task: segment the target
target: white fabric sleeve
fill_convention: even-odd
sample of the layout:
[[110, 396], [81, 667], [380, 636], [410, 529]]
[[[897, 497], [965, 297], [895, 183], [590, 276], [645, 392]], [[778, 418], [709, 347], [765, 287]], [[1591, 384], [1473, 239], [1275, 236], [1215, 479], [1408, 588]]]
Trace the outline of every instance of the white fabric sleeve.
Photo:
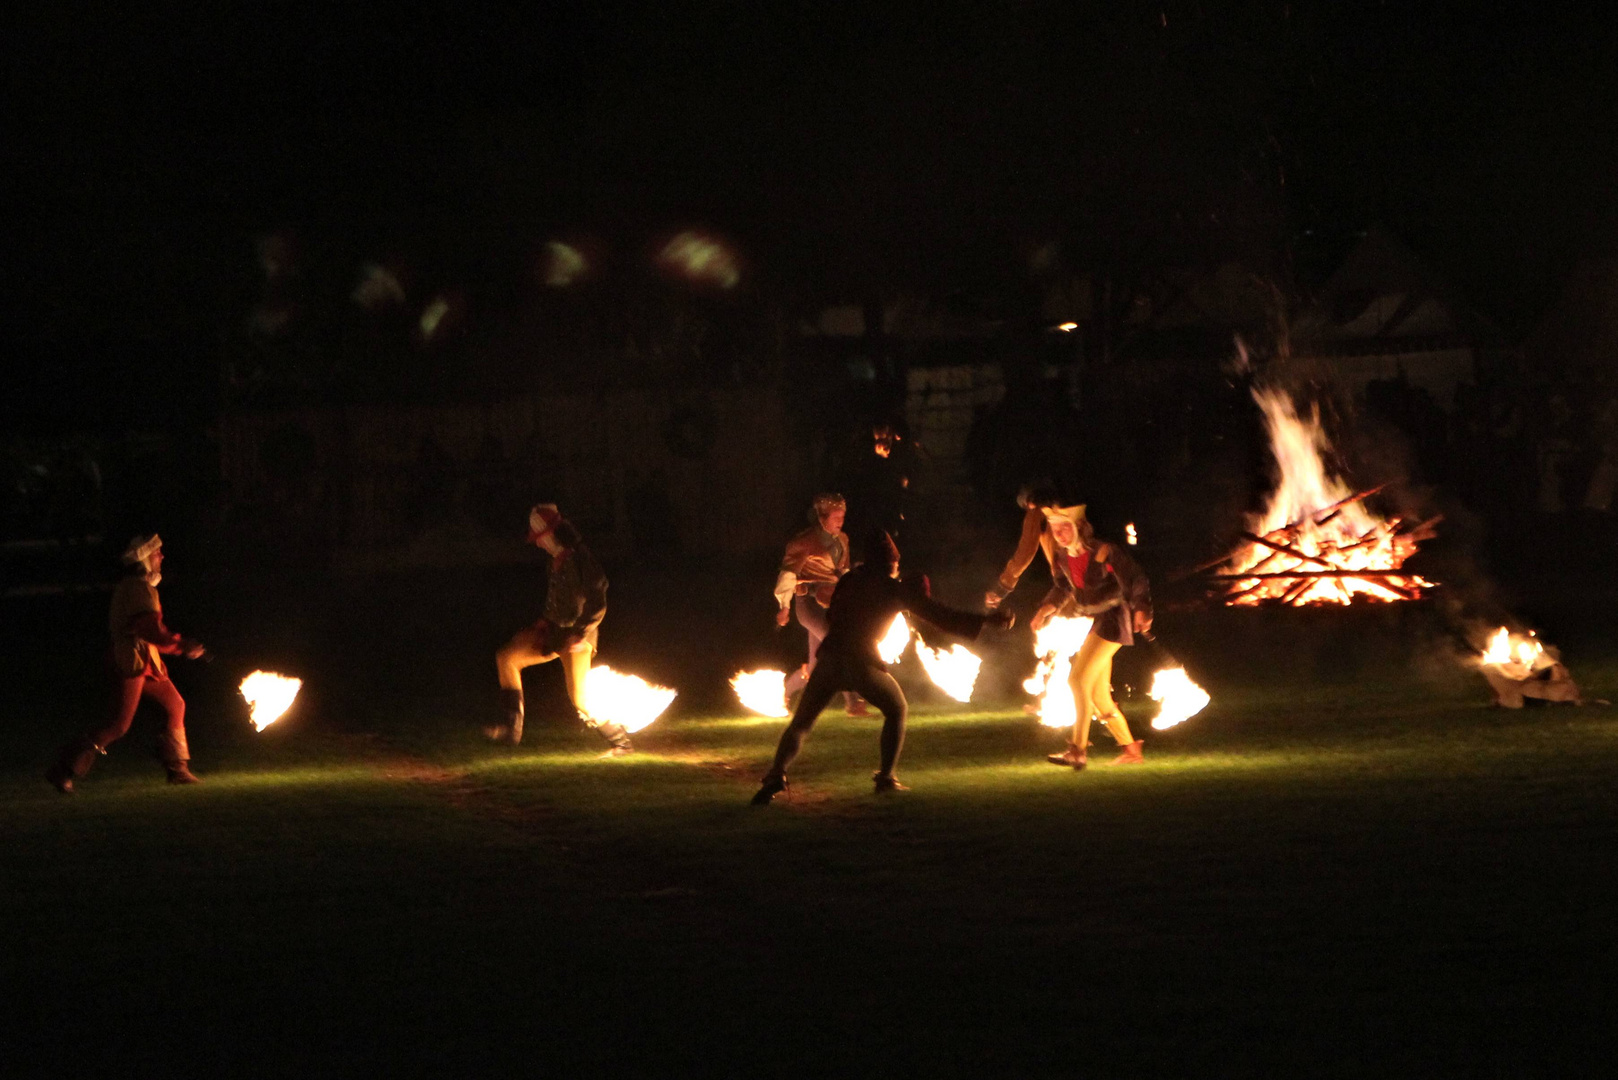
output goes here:
[[782, 570], [779, 575], [774, 590], [774, 595], [778, 602], [780, 608], [784, 610], [791, 606], [796, 590], [798, 579], [796, 574], [789, 570]]

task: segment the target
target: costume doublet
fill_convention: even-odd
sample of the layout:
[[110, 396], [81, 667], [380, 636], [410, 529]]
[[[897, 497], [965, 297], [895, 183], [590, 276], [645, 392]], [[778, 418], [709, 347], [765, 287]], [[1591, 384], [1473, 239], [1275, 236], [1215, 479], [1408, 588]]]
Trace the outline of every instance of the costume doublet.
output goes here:
[[1052, 563], [1053, 586], [1042, 603], [1055, 608], [1054, 615], [1063, 617], [1090, 616], [1094, 618], [1092, 633], [1104, 640], [1121, 645], [1134, 644], [1133, 612], [1140, 611], [1151, 617], [1152, 603], [1148, 578], [1133, 558], [1112, 544], [1101, 544], [1093, 551], [1083, 551], [1073, 554], [1055, 550]]
[[598, 648], [598, 631], [607, 609], [607, 578], [599, 562], [583, 544], [564, 550], [551, 564], [543, 617], [546, 624], [546, 652], [559, 652], [564, 646], [564, 640], [569, 633], [581, 633], [593, 652]]

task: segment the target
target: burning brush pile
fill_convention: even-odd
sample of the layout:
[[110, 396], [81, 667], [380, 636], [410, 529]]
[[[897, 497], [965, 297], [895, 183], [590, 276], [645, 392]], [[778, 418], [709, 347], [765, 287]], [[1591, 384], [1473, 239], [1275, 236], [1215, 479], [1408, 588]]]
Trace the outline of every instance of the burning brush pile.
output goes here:
[[1544, 701], [1584, 704], [1579, 688], [1555, 649], [1546, 647], [1531, 630], [1525, 634], [1513, 633], [1503, 626], [1491, 635], [1479, 659], [1479, 666], [1494, 695], [1495, 705], [1516, 710], [1523, 707], [1528, 697]]
[[1413, 523], [1401, 518], [1384, 519], [1367, 508], [1364, 502], [1383, 489], [1379, 487], [1356, 493], [1326, 469], [1323, 454], [1331, 449], [1315, 407], [1306, 418], [1298, 415], [1288, 391], [1256, 388], [1252, 394], [1264, 413], [1280, 475], [1268, 508], [1250, 521], [1250, 531], [1242, 531], [1240, 547], [1201, 569], [1224, 565], [1212, 578], [1225, 603], [1235, 605], [1279, 604], [1293, 606], [1352, 603], [1359, 599], [1383, 602], [1415, 600], [1434, 584], [1401, 569], [1423, 540], [1432, 538], [1441, 517]]

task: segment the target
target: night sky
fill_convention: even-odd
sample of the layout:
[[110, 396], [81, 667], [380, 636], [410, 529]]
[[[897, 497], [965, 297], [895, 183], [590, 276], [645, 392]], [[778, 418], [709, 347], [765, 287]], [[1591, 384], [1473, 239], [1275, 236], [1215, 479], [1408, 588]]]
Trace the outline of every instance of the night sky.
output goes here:
[[1618, 248], [1618, 79], [1611, 38], [1586, 20], [1544, 14], [1536, 5], [1264, 2], [1231, 5], [1171, 0], [1147, 4], [988, 3], [856, 6], [818, 3], [390, 7], [152, 4], [138, 17], [83, 3], [38, 5], [7, 33], [11, 131], [4, 148], [12, 240], [5, 266], [9, 340], [182, 336], [207, 317], [228, 268], [252, 262], [244, 237], [282, 227], [397, 245], [421, 235], [587, 231], [626, 238], [684, 222], [706, 222], [738, 238], [764, 272], [802, 292], [830, 297], [899, 282], [948, 287], [1009, 268], [1017, 248], [1055, 237], [1081, 266], [1195, 265], [1228, 257], [1301, 259], [1376, 221], [1388, 224], [1511, 330], [1527, 330], [1577, 258]]

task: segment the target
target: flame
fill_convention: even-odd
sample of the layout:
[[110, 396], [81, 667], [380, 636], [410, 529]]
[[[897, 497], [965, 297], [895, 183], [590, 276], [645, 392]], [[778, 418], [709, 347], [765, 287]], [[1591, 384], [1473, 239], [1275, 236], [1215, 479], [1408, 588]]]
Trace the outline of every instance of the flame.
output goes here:
[[952, 698], [961, 702], [969, 702], [982, 664], [982, 659], [960, 644], [954, 644], [948, 652], [934, 650], [919, 640], [916, 645], [916, 652], [931, 681]]
[[239, 691], [249, 705], [250, 719], [256, 730], [261, 731], [280, 718], [292, 705], [302, 686], [302, 679], [256, 669], [242, 680]]
[[1138, 543], [1138, 537], [1135, 525], [1131, 522], [1126, 524], [1125, 528], [1126, 534], [1126, 543], [1131, 546], [1136, 546]]
[[1332, 448], [1320, 423], [1318, 406], [1312, 406], [1307, 417], [1300, 417], [1287, 390], [1254, 388], [1253, 397], [1264, 413], [1281, 478], [1266, 510], [1248, 521], [1252, 532], [1292, 553], [1260, 544], [1247, 544], [1226, 569], [1226, 574], [1252, 572], [1271, 574], [1365, 571], [1374, 576], [1273, 577], [1231, 580], [1230, 604], [1251, 605], [1274, 599], [1296, 606], [1318, 603], [1348, 604], [1357, 597], [1386, 601], [1405, 600], [1432, 584], [1412, 573], [1391, 577], [1414, 552], [1422, 531], [1399, 533], [1400, 520], [1388, 521], [1368, 511], [1360, 500], [1348, 501], [1354, 492], [1339, 478], [1328, 472], [1323, 455]]
[[786, 673], [771, 669], [738, 672], [729, 682], [743, 706], [751, 711], [765, 716], [782, 717], [789, 715], [784, 688]]
[[1162, 730], [1175, 726], [1201, 711], [1210, 701], [1210, 695], [1191, 680], [1183, 667], [1156, 670], [1148, 696], [1161, 704], [1159, 712], [1152, 722], [1153, 729]]
[[1482, 664], [1499, 667], [1508, 677], [1519, 680], [1526, 678], [1535, 670], [1549, 665], [1552, 661], [1545, 656], [1544, 647], [1531, 633], [1527, 636], [1513, 635], [1503, 625], [1491, 637], [1487, 647], [1480, 660]]
[[877, 646], [878, 655], [884, 663], [893, 663], [897, 662], [910, 642], [913, 632], [903, 612], [897, 614]]
[[[1037, 697], [1041, 725], [1054, 728], [1071, 727], [1077, 719], [1072, 695], [1067, 688], [1072, 656], [1077, 652], [1091, 629], [1093, 619], [1086, 617], [1052, 617], [1034, 635], [1034, 650], [1037, 660], [1035, 672], [1023, 684], [1025, 691]], [[1048, 692], [1053, 684], [1059, 691], [1053, 696]]]
[[618, 724], [631, 733], [644, 729], [661, 715], [678, 694], [675, 690], [655, 685], [635, 676], [615, 671], [604, 664], [591, 668], [587, 682], [586, 707], [581, 709], [593, 723]]

